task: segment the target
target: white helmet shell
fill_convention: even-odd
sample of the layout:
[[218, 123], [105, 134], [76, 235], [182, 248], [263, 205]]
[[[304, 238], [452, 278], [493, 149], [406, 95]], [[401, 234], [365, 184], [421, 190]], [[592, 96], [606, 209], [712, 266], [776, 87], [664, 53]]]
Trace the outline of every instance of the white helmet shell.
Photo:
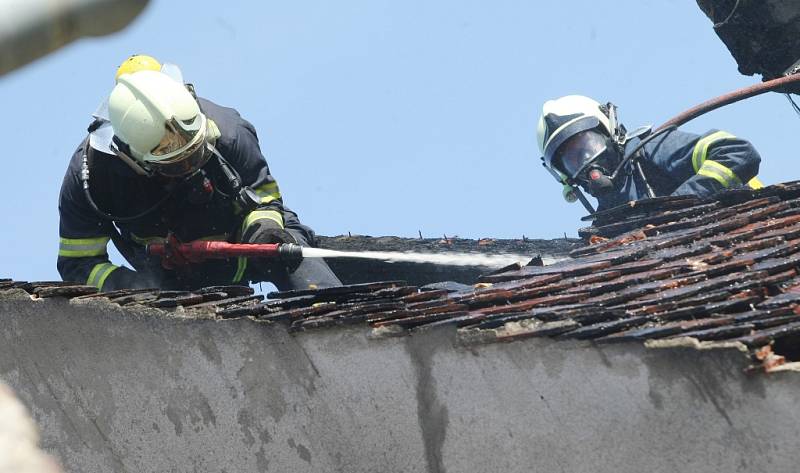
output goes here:
[[544, 103], [538, 125], [537, 133], [539, 149], [543, 156], [547, 165], [552, 167], [552, 158], [559, 147], [569, 138], [580, 132], [594, 128], [601, 127], [611, 136], [612, 132], [608, 116], [603, 112], [601, 104], [595, 100], [581, 95], [570, 95], [548, 101]]
[[196, 100], [183, 85], [162, 72], [144, 70], [135, 73], [121, 75], [109, 98], [109, 117], [116, 137], [128, 146], [133, 158], [145, 162], [155, 163], [176, 161], [196, 150], [199, 143], [205, 141], [206, 133], [206, 117], [201, 112]]

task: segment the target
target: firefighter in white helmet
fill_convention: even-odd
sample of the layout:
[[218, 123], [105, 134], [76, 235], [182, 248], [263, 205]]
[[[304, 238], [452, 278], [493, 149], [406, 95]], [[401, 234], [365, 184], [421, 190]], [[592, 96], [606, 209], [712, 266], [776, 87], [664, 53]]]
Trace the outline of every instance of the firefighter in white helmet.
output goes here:
[[[84, 282], [105, 291], [124, 288], [155, 287], [174, 289], [192, 289], [204, 286], [269, 281], [282, 290], [341, 285], [338, 279], [321, 259], [308, 259], [290, 268], [274, 261], [242, 258], [204, 262], [185, 267], [164, 269], [162, 262], [146, 254], [145, 245], [171, 237], [180, 241], [211, 240], [253, 243], [285, 243], [314, 244], [314, 232], [299, 222], [298, 216], [284, 205], [282, 196], [261, 152], [255, 129], [234, 110], [195, 96], [193, 87], [163, 72], [158, 61], [134, 57], [123, 63], [116, 76], [116, 84], [107, 101], [107, 114], [96, 115], [89, 134], [72, 157], [60, 194], [60, 243], [57, 266], [64, 280]], [[134, 269], [110, 263], [106, 246], [110, 239]], [[100, 136], [96, 131], [109, 128], [113, 133]], [[110, 143], [103, 143], [106, 135], [111, 138]]]
[[671, 195], [695, 195], [706, 197], [725, 189], [747, 186], [758, 188], [763, 186], [756, 177], [761, 157], [751, 144], [726, 132], [713, 130], [701, 135], [670, 129], [653, 136], [641, 147], [637, 146], [652, 133], [648, 126], [630, 133], [617, 121], [616, 108], [612, 103], [602, 104], [586, 96], [570, 95], [544, 103], [538, 126], [538, 142], [544, 165], [565, 187], [565, 197], [572, 201], [579, 195], [590, 213], [595, 211], [577, 188], [580, 187], [597, 199], [599, 211], [644, 198]]

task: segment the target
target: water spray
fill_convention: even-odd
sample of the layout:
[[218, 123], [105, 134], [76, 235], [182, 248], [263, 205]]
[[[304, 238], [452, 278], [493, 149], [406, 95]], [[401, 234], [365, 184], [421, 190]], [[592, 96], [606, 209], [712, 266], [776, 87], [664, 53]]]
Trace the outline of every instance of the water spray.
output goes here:
[[343, 251], [303, 247], [302, 254], [304, 258], [356, 258], [378, 260], [393, 263], [397, 262], [420, 263], [428, 263], [447, 266], [474, 266], [490, 268], [499, 268], [517, 263], [525, 266], [532, 257], [515, 254], [453, 253], [428, 253], [385, 251]]
[[240, 257], [272, 258], [287, 262], [295, 262], [304, 258], [353, 258], [368, 259], [388, 262], [427, 263], [448, 266], [467, 266], [493, 268], [499, 268], [517, 263], [523, 265], [527, 264], [531, 257], [517, 254], [448, 253], [429, 253], [382, 251], [343, 251], [305, 247], [293, 244], [249, 244], [212, 241], [197, 241], [189, 243], [170, 242], [151, 244], [146, 247], [149, 254], [161, 257], [165, 267], [172, 268], [192, 263], [197, 263], [210, 259], [220, 259]]

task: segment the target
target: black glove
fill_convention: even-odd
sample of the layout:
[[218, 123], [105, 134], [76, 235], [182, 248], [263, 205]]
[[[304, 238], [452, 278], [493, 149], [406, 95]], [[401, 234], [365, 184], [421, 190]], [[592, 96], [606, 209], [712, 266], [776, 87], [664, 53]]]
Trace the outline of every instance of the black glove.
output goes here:
[[[266, 218], [262, 218], [254, 222], [247, 227], [243, 233], [241, 241], [244, 243], [289, 243], [296, 244], [298, 243], [294, 236], [283, 228], [276, 221]], [[252, 261], [257, 268], [257, 275], [254, 275], [256, 280], [273, 280], [276, 276], [275, 272], [291, 273], [295, 271], [301, 262], [300, 260], [289, 263], [277, 259], [265, 258], [252, 259]]]
[[245, 229], [241, 241], [244, 243], [290, 243], [297, 244], [296, 239], [276, 222], [270, 219], [263, 218], [254, 222]]

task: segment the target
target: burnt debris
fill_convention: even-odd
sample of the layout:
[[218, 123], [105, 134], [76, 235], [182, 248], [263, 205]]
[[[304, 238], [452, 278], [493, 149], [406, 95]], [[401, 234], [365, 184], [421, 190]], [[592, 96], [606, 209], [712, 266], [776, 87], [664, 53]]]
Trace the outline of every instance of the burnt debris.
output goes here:
[[[765, 80], [778, 77], [795, 68], [800, 57], [800, 5], [796, 0], [767, 0], [746, 2], [737, 0], [697, 0], [697, 4], [711, 21], [715, 32], [727, 47], [738, 65], [739, 72], [745, 75], [761, 74]], [[791, 91], [795, 93], [799, 91], [796, 85]]]

